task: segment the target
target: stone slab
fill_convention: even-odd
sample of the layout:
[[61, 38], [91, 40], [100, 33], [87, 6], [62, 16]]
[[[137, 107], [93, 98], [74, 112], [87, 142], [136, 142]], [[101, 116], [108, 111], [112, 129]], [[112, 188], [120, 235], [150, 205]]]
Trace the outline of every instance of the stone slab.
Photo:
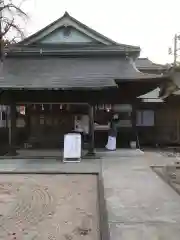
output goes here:
[[114, 223], [110, 224], [110, 230], [111, 234], [110, 236], [112, 240], [162, 240], [179, 240], [180, 232], [180, 228], [178, 224], [177, 225], [165, 224], [142, 223], [132, 224], [125, 224]]

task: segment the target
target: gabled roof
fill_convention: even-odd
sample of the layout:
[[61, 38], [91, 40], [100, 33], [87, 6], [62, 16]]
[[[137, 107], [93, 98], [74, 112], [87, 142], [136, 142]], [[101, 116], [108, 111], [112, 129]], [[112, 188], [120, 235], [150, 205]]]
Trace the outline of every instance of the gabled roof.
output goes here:
[[143, 102], [157, 102], [155, 103], [160, 102], [164, 102], [162, 98], [161, 100], [160, 96], [159, 98], [160, 88], [157, 88], [152, 91], [138, 97], [138, 98], [142, 99]]
[[68, 12], [64, 12], [66, 13], [60, 18], [55, 21], [39, 31], [27, 38], [20, 43], [22, 43], [26, 45], [28, 45], [36, 42], [53, 32], [62, 27], [64, 27], [71, 26], [90, 37], [99, 42], [107, 45], [112, 44], [117, 44], [116, 42], [106, 37], [92, 29], [80, 22], [76, 19], [69, 15]]
[[120, 46], [122, 48], [127, 49], [127, 48], [135, 51], [139, 51], [140, 53], [140, 48], [136, 46], [127, 45], [123, 44], [119, 44], [116, 42], [110, 39], [99, 33], [87, 26], [80, 22], [76, 19], [71, 16], [66, 12], [65, 13], [61, 18], [60, 18], [44, 28], [34, 34], [22, 41], [17, 44], [22, 45], [29, 45], [39, 43], [40, 40], [57, 30], [63, 27], [71, 26], [72, 27], [82, 33], [91, 38], [96, 42], [101, 44], [108, 45]]

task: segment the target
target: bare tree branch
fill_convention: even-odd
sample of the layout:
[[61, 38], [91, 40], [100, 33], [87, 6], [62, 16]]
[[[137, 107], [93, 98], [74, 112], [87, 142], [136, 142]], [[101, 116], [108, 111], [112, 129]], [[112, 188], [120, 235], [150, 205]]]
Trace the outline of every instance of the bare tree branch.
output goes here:
[[[4, 36], [8, 33], [10, 29], [13, 29], [19, 33], [22, 39], [24, 37], [23, 30], [22, 32], [21, 28], [16, 24], [15, 23], [14, 17], [12, 20], [5, 20], [4, 18], [4, 24], [5, 24], [2, 34], [2, 36]], [[14, 40], [14, 37], [13, 38]]]
[[[9, 41], [16, 39], [16, 37], [23, 38], [24, 38], [23, 30], [20, 26], [20, 23], [18, 22], [23, 22], [28, 18], [26, 13], [23, 10], [21, 6], [24, 1], [25, 0], [22, 0], [20, 4], [19, 5], [15, 5], [12, 0], [0, 0], [0, 19], [1, 25], [0, 38], [3, 39], [9, 39]], [[14, 36], [9, 37], [9, 33]]]
[[23, 15], [26, 16], [28, 15], [19, 7], [11, 3], [12, 4], [7, 4], [0, 8], [0, 11], [7, 10], [11, 12], [12, 10], [16, 10], [16, 12], [18, 15], [19, 13], [22, 18]]

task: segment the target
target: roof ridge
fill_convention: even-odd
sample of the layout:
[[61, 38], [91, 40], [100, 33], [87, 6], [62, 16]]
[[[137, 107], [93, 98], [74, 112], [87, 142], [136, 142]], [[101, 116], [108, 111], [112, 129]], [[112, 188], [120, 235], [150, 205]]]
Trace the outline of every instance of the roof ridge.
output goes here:
[[71, 16], [70, 15], [66, 10], [63, 16], [63, 17], [67, 16]]

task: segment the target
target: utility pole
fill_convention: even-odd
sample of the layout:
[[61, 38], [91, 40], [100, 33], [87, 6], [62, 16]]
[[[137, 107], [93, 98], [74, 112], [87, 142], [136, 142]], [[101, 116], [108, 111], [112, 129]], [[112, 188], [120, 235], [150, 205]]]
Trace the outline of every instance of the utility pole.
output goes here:
[[177, 34], [175, 34], [174, 41], [174, 69], [175, 69], [177, 62], [177, 42], [178, 38]]
[[174, 49], [173, 53], [172, 50], [170, 54], [173, 54], [174, 55], [173, 68], [174, 66], [174, 70], [177, 65], [177, 60], [178, 56], [180, 56], [179, 54], [180, 48], [178, 43], [180, 43], [180, 34], [178, 34], [176, 33], [174, 37]]

